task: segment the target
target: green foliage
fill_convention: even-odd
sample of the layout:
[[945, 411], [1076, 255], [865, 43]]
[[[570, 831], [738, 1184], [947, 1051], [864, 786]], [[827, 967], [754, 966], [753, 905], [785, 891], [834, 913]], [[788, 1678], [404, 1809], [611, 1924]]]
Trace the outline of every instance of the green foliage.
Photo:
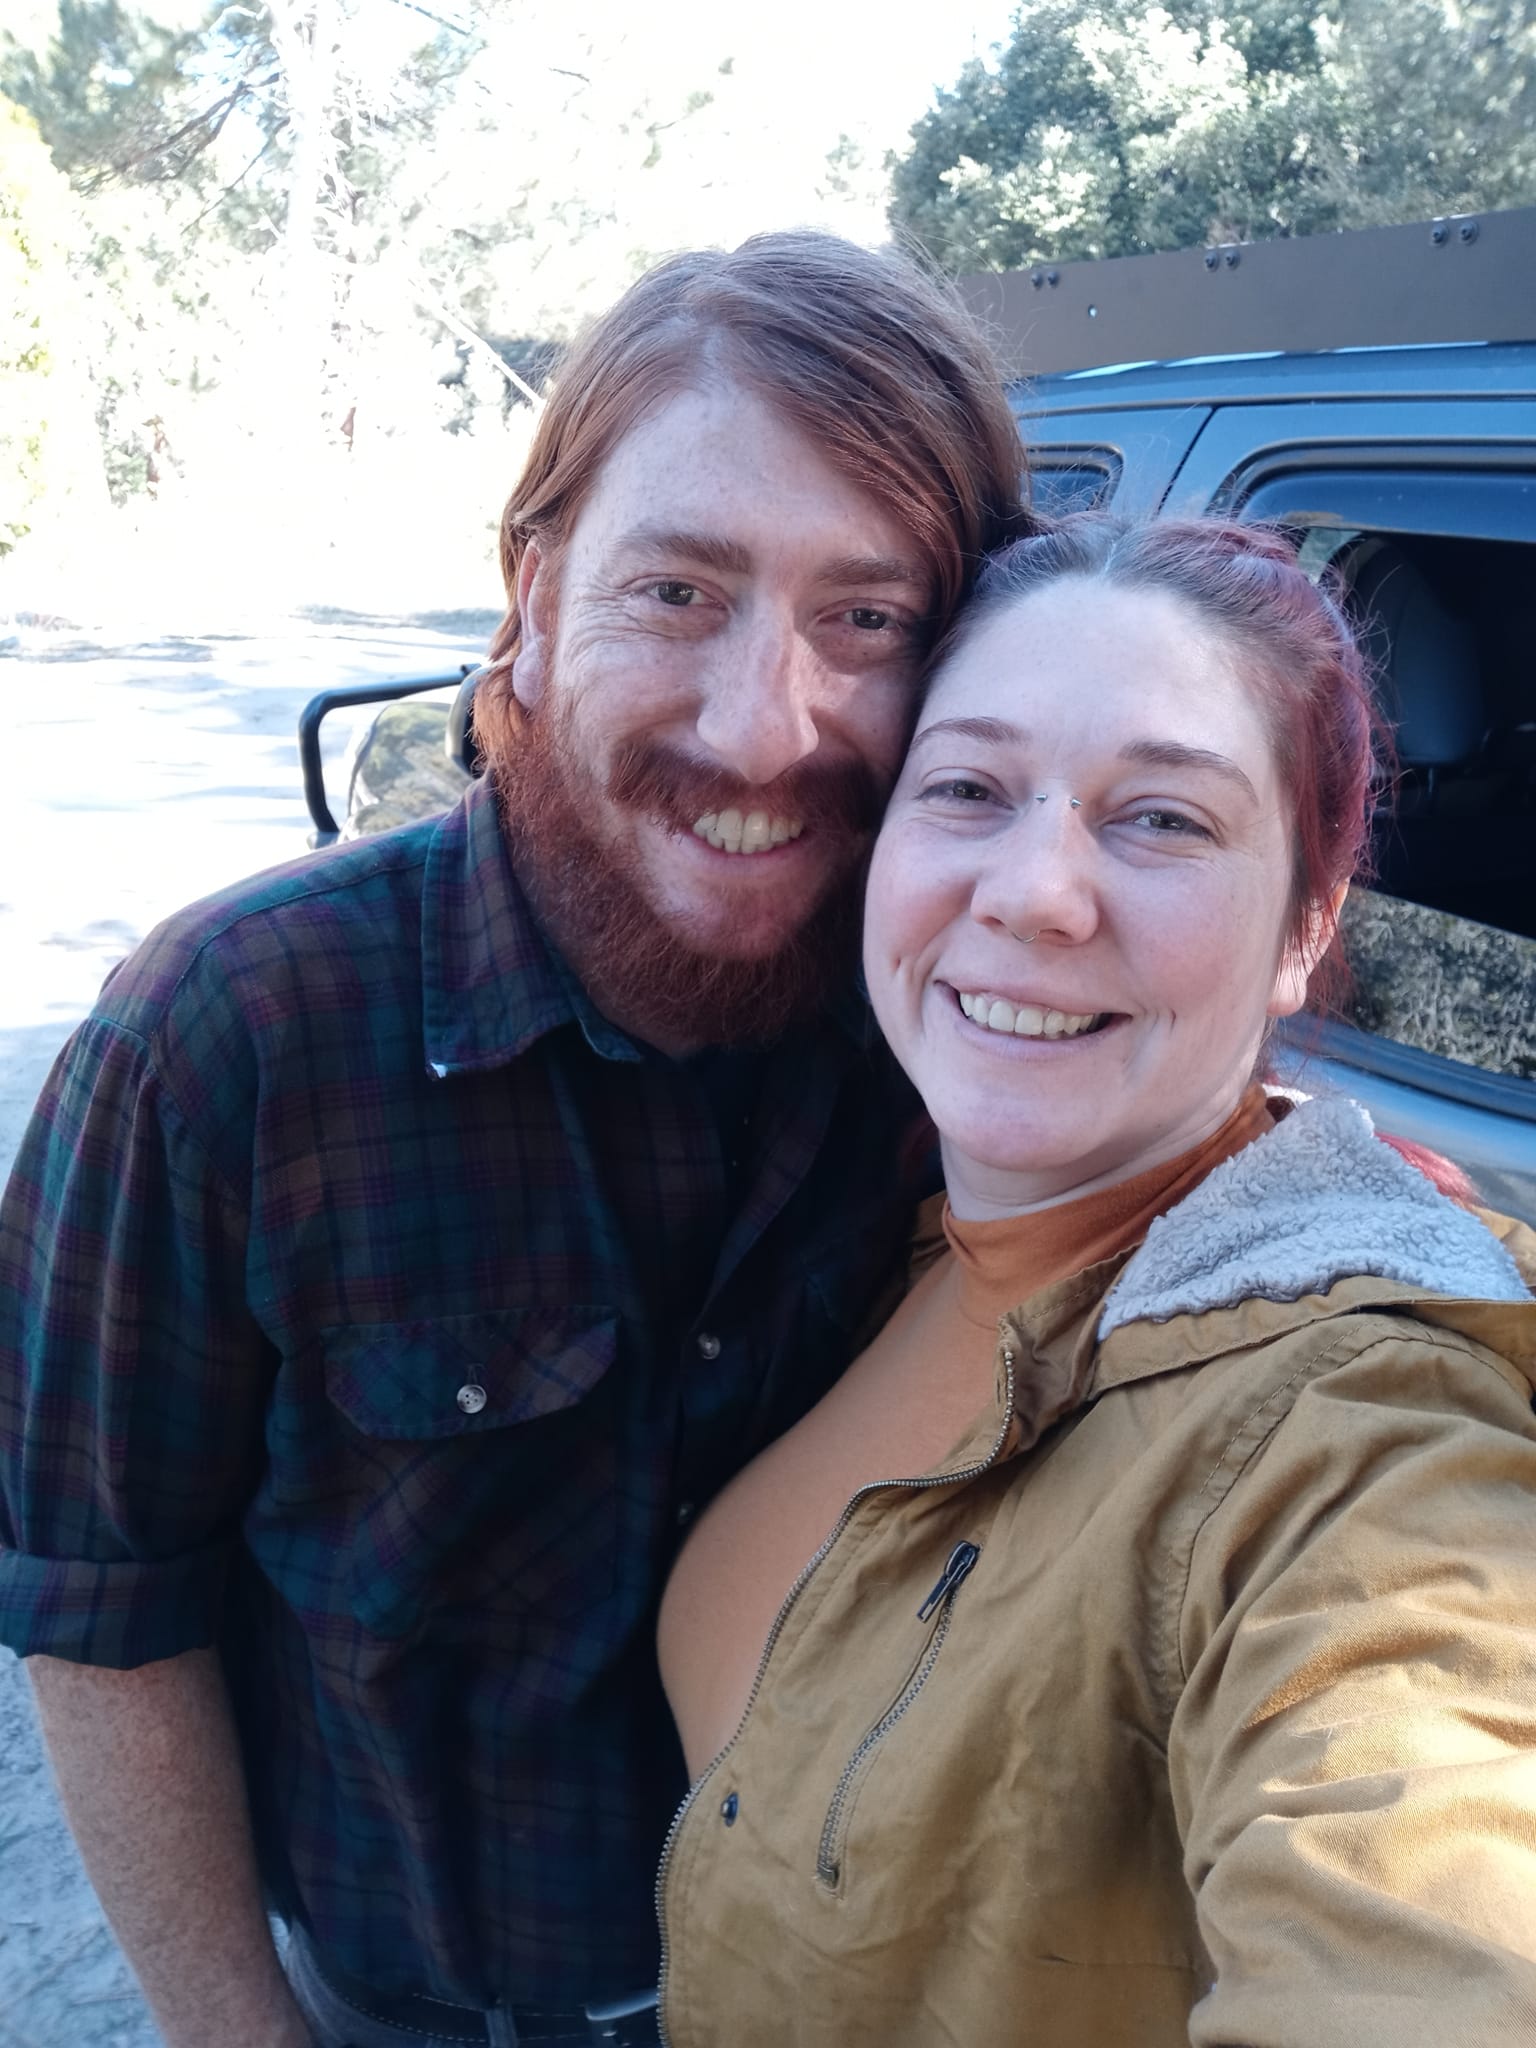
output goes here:
[[[684, 140], [714, 120], [734, 67], [715, 59], [650, 91], [638, 86], [621, 37], [571, 27], [567, 0], [467, 0], [452, 9], [376, 0], [206, 0], [143, 0], [57, 0], [57, 21], [24, 45], [0, 29], [0, 87], [18, 106], [32, 162], [70, 218], [47, 274], [70, 298], [70, 369], [72, 452], [88, 451], [95, 485], [117, 503], [233, 491], [241, 475], [276, 479], [388, 465], [391, 442], [428, 466], [451, 442], [459, 475], [473, 458], [493, 469], [526, 385], [548, 372], [551, 344], [651, 256], [643, 199], [676, 179]], [[60, 446], [42, 430], [43, 357], [23, 363], [11, 330], [36, 311], [43, 273], [21, 265], [10, 206], [0, 220], [0, 377], [27, 378], [25, 407], [0, 383], [8, 477], [40, 480]]]
[[1017, 267], [1038, 259], [1117, 255], [1223, 239], [1259, 239], [1536, 200], [1536, 19], [1531, 0], [1333, 0], [1314, 13], [1289, 0], [1257, 0], [1230, 12], [1210, 0], [1178, 0], [1149, 9], [1130, 0], [1024, 0], [1011, 42], [993, 69], [974, 62], [913, 129], [911, 150], [893, 170], [890, 218], [954, 271]]
[[0, 558], [30, 530], [30, 510], [43, 491], [60, 321], [64, 319], [65, 245], [70, 228], [67, 189], [49, 161], [34, 122], [22, 109], [0, 98]]
[[[183, 178], [198, 171], [236, 106], [259, 100], [264, 74], [272, 71], [271, 49], [260, 35], [232, 36], [222, 28], [170, 29], [114, 0], [59, 0], [58, 34], [44, 51], [24, 49], [8, 38], [0, 47], [0, 83], [10, 98], [33, 114], [58, 167], [87, 192], [114, 178], [141, 184]], [[238, 9], [234, 18], [247, 27], [255, 18]]]

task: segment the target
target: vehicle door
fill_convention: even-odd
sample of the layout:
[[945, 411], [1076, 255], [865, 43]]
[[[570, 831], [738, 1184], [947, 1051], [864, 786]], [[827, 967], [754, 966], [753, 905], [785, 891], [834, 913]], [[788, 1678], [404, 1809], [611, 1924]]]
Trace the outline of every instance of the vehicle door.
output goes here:
[[1353, 893], [1344, 936], [1356, 987], [1347, 1019], [1304, 1020], [1287, 1034], [1286, 1062], [1304, 1086], [1308, 1073], [1363, 1100], [1381, 1126], [1434, 1147], [1466, 1167], [1491, 1202], [1536, 1223], [1536, 349], [1528, 350], [1525, 376], [1509, 376], [1514, 351], [1497, 350], [1503, 389], [1483, 397], [1400, 396], [1218, 407], [1193, 442], [1164, 500], [1164, 510], [1271, 520], [1296, 529], [1307, 566], [1334, 574], [1357, 618], [1399, 754], [1395, 802], [1378, 813], [1376, 889]]

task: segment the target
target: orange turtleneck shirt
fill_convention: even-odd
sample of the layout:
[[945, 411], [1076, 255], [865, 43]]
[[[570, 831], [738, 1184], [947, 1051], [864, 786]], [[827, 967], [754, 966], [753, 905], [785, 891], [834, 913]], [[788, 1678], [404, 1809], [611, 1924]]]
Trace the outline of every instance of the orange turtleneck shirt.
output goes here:
[[700, 1520], [677, 1560], [663, 1600], [657, 1637], [662, 1675], [693, 1775], [705, 1769], [740, 1722], [767, 1633], [784, 1597], [855, 1491], [877, 1480], [918, 1475], [943, 1460], [993, 1398], [998, 1317], [1047, 1286], [1127, 1249], [1216, 1166], [1272, 1127], [1264, 1092], [1255, 1085], [1224, 1124], [1199, 1146], [1130, 1180], [1021, 1216], [962, 1223], [936, 1201], [925, 1213], [914, 1255], [915, 1283], [886, 1326], [819, 1405], [733, 1479]]

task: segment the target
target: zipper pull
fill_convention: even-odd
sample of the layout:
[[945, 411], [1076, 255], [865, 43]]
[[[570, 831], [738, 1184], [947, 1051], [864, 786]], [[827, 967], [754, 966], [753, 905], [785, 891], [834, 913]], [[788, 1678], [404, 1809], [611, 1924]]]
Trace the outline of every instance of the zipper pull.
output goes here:
[[918, 1621], [927, 1621], [939, 1605], [952, 1595], [974, 1566], [980, 1555], [979, 1546], [969, 1541], [961, 1541], [954, 1548], [938, 1581], [918, 1611]]

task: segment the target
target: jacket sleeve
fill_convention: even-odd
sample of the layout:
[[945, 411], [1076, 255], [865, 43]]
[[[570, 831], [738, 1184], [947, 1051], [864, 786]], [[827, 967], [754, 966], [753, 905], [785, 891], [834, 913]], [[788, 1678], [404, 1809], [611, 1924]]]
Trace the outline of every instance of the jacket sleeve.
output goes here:
[[1209, 1509], [1194, 1538], [1178, 1643], [1185, 1682], [1171, 1721], [1170, 1769], [1185, 1861], [1213, 1981], [1190, 2018], [1195, 2048], [1398, 2048], [1416, 2042], [1502, 2048], [1536, 2042], [1536, 1423], [1522, 1376], [1477, 1345], [1409, 1321], [1310, 1379], [1258, 1447], [1205, 1487]]
[[82, 1027], [60, 1057], [28, 1129], [0, 1209], [0, 1639], [22, 1655], [39, 1652], [120, 1669], [171, 1656], [213, 1640], [228, 1551], [258, 1471], [270, 1350], [245, 1306], [246, 1214], [239, 1195], [213, 1167], [161, 1079], [142, 1038], [99, 1016]]

